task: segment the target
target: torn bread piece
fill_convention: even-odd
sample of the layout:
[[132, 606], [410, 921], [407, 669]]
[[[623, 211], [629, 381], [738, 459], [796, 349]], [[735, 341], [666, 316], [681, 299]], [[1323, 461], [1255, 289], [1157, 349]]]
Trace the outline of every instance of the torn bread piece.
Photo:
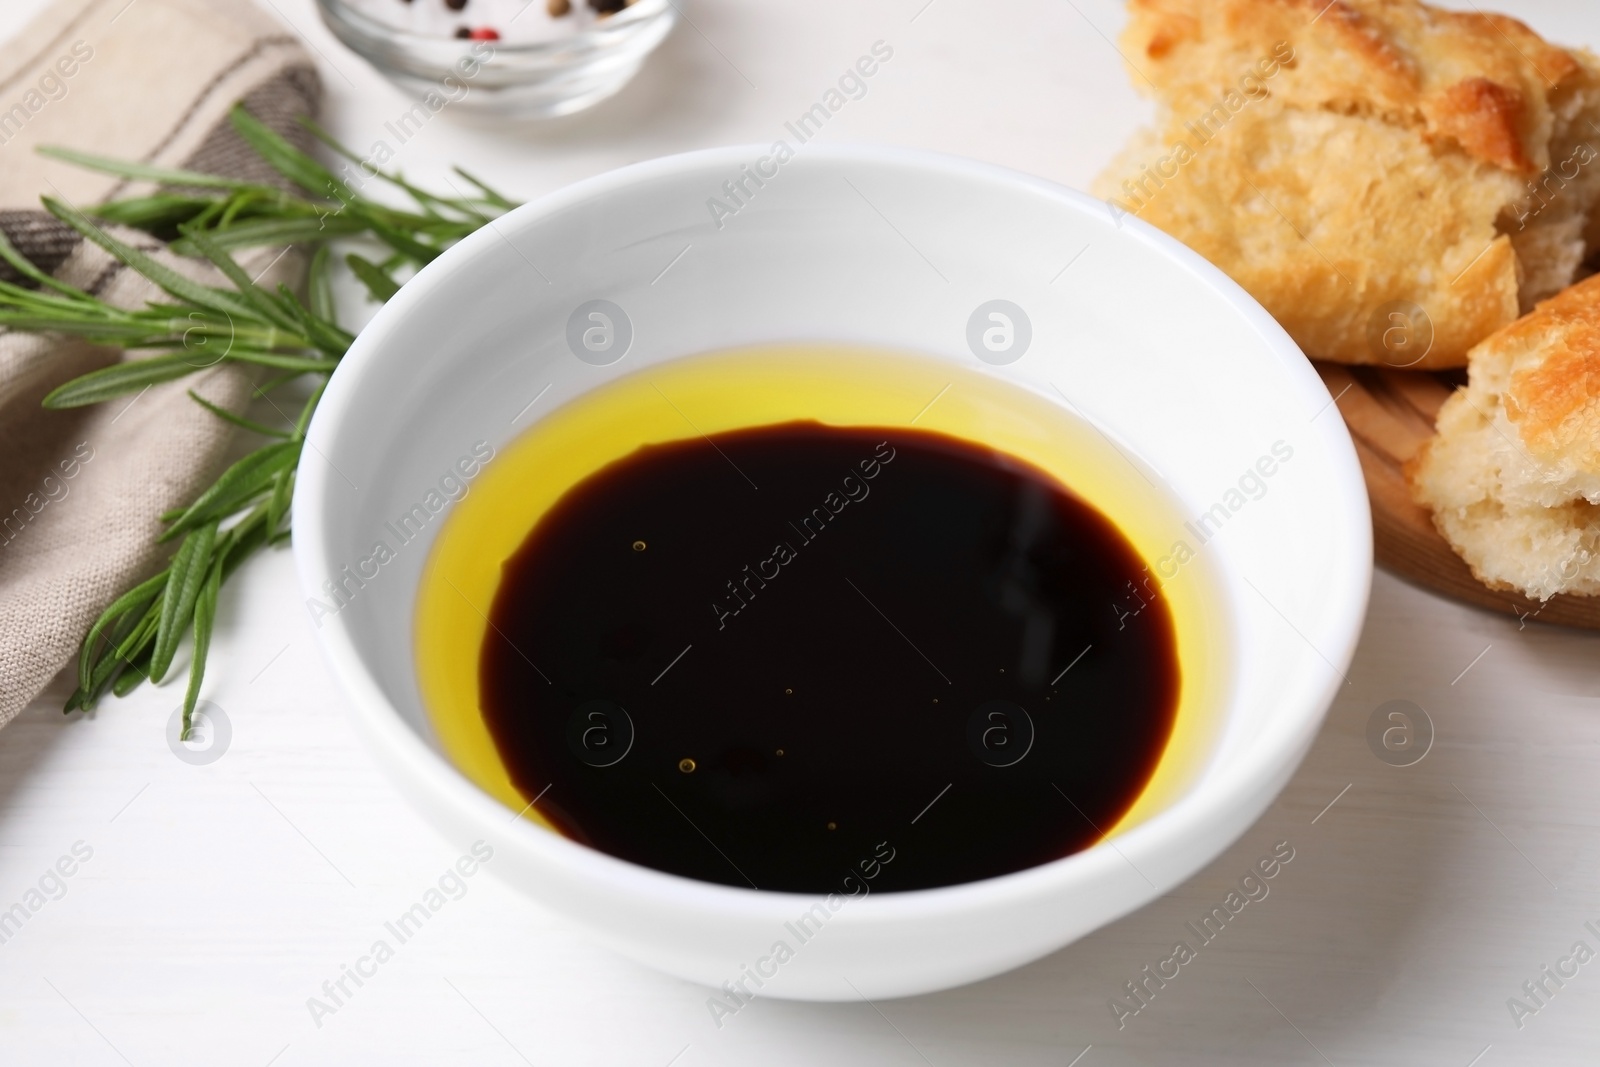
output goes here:
[[1586, 52], [1551, 46], [1515, 19], [1476, 12], [1457, 13], [1403, 0], [1129, 0], [1131, 21], [1122, 39], [1136, 85], [1159, 99], [1161, 118], [1096, 184], [1115, 209], [1137, 215], [1192, 246], [1250, 290], [1314, 359], [1426, 369], [1462, 366], [1471, 346], [1574, 281], [1600, 241], [1592, 216], [1600, 197], [1600, 61]]
[[1482, 582], [1493, 588], [1512, 588], [1541, 601], [1559, 593], [1590, 596], [1600, 594], [1600, 276], [1596, 276], [1539, 305], [1533, 312], [1480, 343], [1470, 354], [1469, 383], [1446, 402], [1437, 420], [1437, 433], [1406, 468], [1415, 500], [1432, 510], [1435, 525]]

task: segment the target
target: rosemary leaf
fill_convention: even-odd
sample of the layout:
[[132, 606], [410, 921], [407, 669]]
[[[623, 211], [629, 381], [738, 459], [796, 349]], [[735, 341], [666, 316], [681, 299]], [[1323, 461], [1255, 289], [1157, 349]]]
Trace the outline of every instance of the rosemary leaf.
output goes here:
[[288, 439], [290, 434], [267, 426], [236, 414], [209, 401], [192, 390], [188, 390], [188, 394], [192, 400], [221, 419], [241, 428], [264, 436]]
[[218, 559], [211, 566], [194, 604], [193, 650], [188, 683], [184, 700], [180, 740], [188, 740], [192, 724], [192, 715], [198, 699], [210, 645], [223, 569], [223, 560]]
[[80, 407], [97, 403], [146, 388], [150, 385], [183, 377], [199, 369], [188, 352], [174, 352], [111, 365], [71, 380], [51, 391], [43, 400], [44, 408], [56, 410]]
[[382, 303], [393, 297], [399, 290], [399, 284], [382, 268], [357, 254], [351, 253], [346, 256], [346, 263], [361, 282], [375, 301]]
[[[335, 213], [336, 205], [329, 207], [325, 214], [312, 213], [293, 217], [267, 217], [234, 223], [225, 228], [212, 229], [207, 231], [219, 247], [229, 250], [259, 246], [318, 242], [367, 232], [367, 224], [362, 219]], [[172, 244], [173, 251], [182, 255], [196, 254], [195, 246], [188, 239], [179, 239]]]
[[229, 467], [220, 478], [175, 519], [159, 540], [169, 540], [204, 523], [223, 518], [266, 489], [277, 472], [296, 463], [301, 452], [301, 441], [293, 440], [267, 445], [247, 455]]
[[342, 357], [354, 340], [354, 336], [333, 323], [313, 315], [305, 309], [286, 286], [280, 286], [280, 295], [287, 308], [295, 318], [301, 330], [313, 346], [335, 359]]
[[352, 195], [343, 182], [316, 160], [302, 152], [257, 119], [242, 107], [235, 107], [230, 116], [234, 128], [247, 143], [282, 175], [315, 197], [332, 196], [342, 201], [348, 200]]
[[[270, 503], [264, 502], [259, 504], [239, 523], [228, 531], [227, 541], [219, 550], [218, 554], [222, 562], [221, 578], [225, 581], [257, 549], [269, 541], [267, 520]], [[288, 471], [293, 476], [293, 468]]]
[[328, 383], [325, 379], [318, 386], [306, 402], [296, 423], [294, 434], [297, 439], [305, 439], [309, 423], [317, 405], [326, 389]]
[[114, 648], [112, 658], [128, 663], [141, 652], [154, 638], [159, 622], [162, 601], [158, 598], [147, 605], [136, 626]]
[[69, 709], [75, 705], [84, 710], [91, 708], [107, 684], [114, 680], [125, 665], [124, 661], [117, 656], [114, 649], [110, 649], [94, 664], [87, 685], [76, 690], [68, 705]]
[[220, 212], [225, 202], [213, 197], [163, 193], [145, 197], [128, 198], [99, 205], [92, 209], [94, 216], [105, 221], [127, 225], [151, 231], [173, 229], [183, 224], [204, 219], [209, 212]]
[[211, 565], [218, 524], [212, 522], [199, 527], [187, 536], [170, 564], [154, 646], [148, 673], [152, 681], [159, 682], [164, 676], [176, 651], [184, 626], [194, 609], [196, 600]]
[[154, 636], [159, 604], [159, 600], [149, 604], [124, 637], [118, 640], [93, 667], [89, 677], [89, 684], [81, 689], [81, 706], [86, 710], [93, 705], [108, 684], [112, 683], [126, 667], [139, 672], [140, 679], [144, 680], [142, 664]]
[[233, 190], [260, 190], [272, 194], [279, 193], [275, 188], [208, 173], [156, 166], [142, 163], [118, 160], [57, 146], [40, 146], [37, 151], [42, 155], [64, 161], [89, 170], [135, 180], [146, 180], [168, 185], [198, 187], [212, 187]]
[[91, 627], [80, 650], [78, 670], [78, 682], [80, 689], [86, 690], [91, 687], [92, 675], [98, 645], [102, 637], [107, 637], [110, 645], [115, 646], [125, 634], [116, 632], [117, 625], [125, 619], [138, 619], [134, 613], [147, 606], [162, 590], [166, 581], [166, 570], [136, 586], [113, 601]]
[[373, 234], [399, 252], [412, 259], [420, 265], [427, 263], [438, 257], [443, 249], [433, 248], [414, 239], [395, 226], [376, 217], [371, 217], [368, 221]]
[[111, 692], [118, 697], [124, 696], [150, 678], [148, 665], [152, 651], [148, 649], [133, 660], [122, 664], [122, 668], [116, 672], [111, 681]]
[[63, 282], [40, 270], [29, 260], [18, 252], [3, 232], [0, 230], [0, 256], [14, 269], [20, 274], [32, 280], [40, 286], [55, 290], [77, 301], [94, 301], [93, 297], [80, 289]]
[[45, 313], [18, 313], [0, 312], [0, 326], [24, 332], [56, 332], [73, 334], [97, 344], [127, 348], [147, 347], [153, 344], [168, 344], [176, 340], [166, 331], [160, 331], [152, 338], [152, 330], [143, 324], [126, 320], [74, 321]]
[[259, 287], [233, 258], [206, 234], [198, 230], [184, 228], [181, 232], [205, 258], [209, 260], [232, 282], [239, 293], [263, 319], [283, 330], [293, 332], [297, 326], [295, 319], [280, 304], [278, 298]]
[[42, 201], [47, 210], [124, 263], [132, 267], [147, 279], [178, 299], [233, 317], [254, 321], [257, 317], [247, 302], [238, 294], [198, 283], [165, 266], [146, 254], [114, 238], [86, 216], [69, 205], [49, 197], [43, 197]]
[[236, 347], [227, 354], [226, 358], [235, 361], [293, 371], [298, 374], [307, 373], [330, 374], [337, 366], [336, 361], [327, 359], [303, 357]]
[[315, 317], [325, 322], [332, 323], [336, 322], [336, 315], [330, 275], [328, 269], [329, 247], [325, 243], [317, 248], [310, 261], [307, 273], [307, 286], [309, 297], [309, 311]]
[[455, 173], [470, 183], [483, 193], [486, 202], [491, 205], [504, 211], [512, 210], [518, 206], [515, 202], [510, 200], [461, 167], [457, 166], [452, 168]]
[[268, 499], [267, 528], [273, 531], [278, 530], [289, 509], [295, 480], [295, 471], [285, 468], [275, 476], [271, 494]]

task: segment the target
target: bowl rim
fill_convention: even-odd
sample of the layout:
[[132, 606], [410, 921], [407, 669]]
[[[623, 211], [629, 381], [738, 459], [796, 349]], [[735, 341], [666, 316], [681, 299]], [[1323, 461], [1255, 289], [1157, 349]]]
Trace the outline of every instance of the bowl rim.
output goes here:
[[316, 6], [325, 19], [332, 19], [371, 45], [400, 46], [419, 52], [445, 45], [457, 45], [466, 48], [478, 43], [488, 43], [496, 54], [504, 53], [513, 57], [556, 55], [570, 51], [587, 51], [601, 47], [620, 32], [676, 10], [673, 0], [634, 0], [627, 7], [584, 29], [542, 40], [521, 42], [500, 38], [483, 42], [473, 39], [427, 34], [393, 26], [354, 6], [347, 0], [316, 0]]
[[[1313, 740], [1343, 682], [1362, 632], [1373, 573], [1372, 532], [1368, 498], [1355, 447], [1342, 419], [1314, 419], [1309, 428], [1335, 468], [1324, 491], [1337, 495], [1354, 566], [1322, 604], [1326, 641], [1311, 647], [1330, 667], [1279, 695], [1280, 707], [1297, 710], [1272, 716], [1249, 743], [1231, 755], [1228, 775], [1208, 775], [1177, 801], [1114, 839], [1049, 862], [1000, 876], [934, 888], [867, 894], [833, 918], [849, 925], [968, 914], [1019, 901], [1060, 895], [1140, 856], [1168, 855], [1224, 812], [1247, 808], [1265, 784], [1288, 778]], [[482, 791], [411, 727], [384, 694], [350, 637], [345, 613], [323, 620], [316, 640], [348, 700], [350, 716], [413, 805], [421, 807], [420, 793], [535, 864], [562, 868], [567, 878], [602, 883], [663, 908], [735, 920], [782, 921], [827, 894], [753, 889], [693, 879], [642, 866], [577, 843], [520, 818], [507, 822], [505, 806]], [[560, 212], [657, 179], [701, 171], [719, 176], [767, 149], [763, 144], [737, 144], [655, 158], [594, 175], [535, 199], [460, 241], [408, 281], [361, 332], [329, 381], [307, 432], [308, 443], [328, 438], [345, 419], [367, 374], [376, 374], [387, 342], [413, 313], [424, 312], [435, 288], [457, 268], [521, 230]], [[937, 152], [874, 144], [836, 143], [808, 145], [804, 158], [814, 164], [925, 168], [1003, 185], [1091, 214], [1107, 215], [1118, 230], [1195, 275], [1255, 331], [1281, 366], [1287, 388], [1303, 395], [1309, 411], [1329, 405], [1333, 397], [1288, 333], [1235, 281], [1178, 240], [1086, 193], [1002, 166]], [[293, 548], [303, 597], [320, 596], [320, 577], [338, 570], [322, 538], [330, 464], [310, 464], [296, 477]], [[1194, 872], [1189, 870], [1149, 893], [1134, 894], [1122, 914], [1170, 891]], [[1208, 863], [1259, 818], [1259, 812], [1207, 853]]]

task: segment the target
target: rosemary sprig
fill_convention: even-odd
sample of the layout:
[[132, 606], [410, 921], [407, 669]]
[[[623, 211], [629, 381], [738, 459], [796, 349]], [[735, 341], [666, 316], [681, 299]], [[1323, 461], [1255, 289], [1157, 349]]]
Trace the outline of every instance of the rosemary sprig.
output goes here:
[[340, 236], [368, 235], [389, 246], [393, 267], [407, 263], [418, 267], [516, 204], [457, 167], [455, 172], [478, 192], [476, 197], [440, 197], [421, 189], [396, 174], [366, 164], [310, 122], [306, 127], [334, 152], [357, 163], [372, 181], [389, 187], [413, 200], [416, 210], [395, 208], [367, 197], [334, 172], [295, 147], [240, 108], [231, 115], [234, 128], [268, 164], [299, 188], [299, 193], [203, 173], [131, 163], [61, 148], [40, 148], [43, 154], [90, 169], [131, 180], [160, 182], [164, 188], [153, 195], [112, 201], [95, 208], [97, 218], [134, 226], [171, 241], [179, 254], [203, 254], [188, 237], [194, 230], [208, 234], [220, 249], [322, 242]]
[[[271, 368], [280, 374], [256, 389], [261, 396], [308, 374], [321, 378], [288, 430], [273, 429], [217, 406], [190, 390], [190, 396], [215, 417], [269, 440], [237, 461], [187, 506], [163, 515], [162, 542], [179, 540], [166, 568], [117, 597], [93, 625], [80, 647], [77, 687], [63, 710], [90, 709], [106, 691], [123, 696], [143, 681], [160, 682], [170, 669], [183, 634], [192, 632], [193, 650], [183, 708], [183, 737], [187, 737], [202, 683], [220, 587], [254, 551], [290, 537], [289, 505], [309, 423], [327, 380], [354, 338], [337, 323], [330, 279], [330, 239], [362, 237], [384, 249], [380, 262], [349, 252], [344, 262], [375, 300], [385, 301], [401, 287], [395, 272], [422, 267], [456, 241], [517, 205], [466, 172], [456, 171], [476, 192], [468, 197], [438, 197], [389, 172], [367, 169], [371, 179], [410, 199], [411, 208], [397, 208], [370, 198], [238, 107], [230, 117], [235, 130], [298, 192], [207, 174], [115, 160], [61, 148], [40, 149], [47, 155], [101, 172], [159, 185], [151, 195], [109, 201], [83, 212], [49, 197], [42, 202], [52, 214], [156, 285], [170, 298], [135, 309], [118, 308], [41, 271], [0, 235], [0, 257], [33, 286], [0, 282], [0, 328], [69, 334], [103, 345], [150, 353], [73, 379], [48, 394], [44, 406], [59, 409], [98, 403], [227, 362]], [[279, 244], [312, 246], [304, 298], [288, 288], [262, 289], [232, 256], [239, 249]], [[230, 283], [230, 288], [200, 284], [108, 233], [101, 223], [124, 223], [168, 240], [176, 253], [208, 259]], [[312, 125], [312, 132], [339, 155], [357, 158]]]

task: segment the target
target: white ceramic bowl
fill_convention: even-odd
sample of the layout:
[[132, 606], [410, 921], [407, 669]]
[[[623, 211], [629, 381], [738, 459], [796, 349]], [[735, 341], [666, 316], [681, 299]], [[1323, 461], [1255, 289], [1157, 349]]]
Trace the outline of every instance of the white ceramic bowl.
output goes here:
[[[1233, 660], [1220, 730], [1197, 781], [1167, 809], [1114, 839], [1058, 861], [988, 881], [853, 900], [762, 989], [763, 995], [822, 1000], [907, 996], [985, 978], [1041, 957], [1171, 889], [1216, 857], [1266, 809], [1310, 746], [1357, 643], [1372, 571], [1368, 504], [1352, 443], [1320, 380], [1290, 338], [1244, 291], [1181, 244], [1089, 197], [1040, 180], [974, 162], [893, 149], [807, 145], [780, 166], [760, 147], [719, 149], [646, 162], [582, 182], [521, 208], [464, 241], [407, 284], [362, 333], [332, 380], [314, 419], [294, 501], [296, 558], [307, 598], [326, 598], [324, 583], [358, 559], [478, 439], [500, 448], [542, 415], [605, 382], [648, 365], [711, 350], [782, 340], [840, 340], [914, 351], [991, 374], [1075, 408], [1158, 475], [1191, 518], [1219, 503], [1278, 441], [1294, 453], [1204, 548], [1225, 602]], [[661, 970], [713, 986], [741, 976], [817, 898], [707, 884], [635, 866], [516, 819], [447, 763], [430, 734], [413, 670], [413, 603], [436, 521], [334, 616], [318, 618], [318, 636], [362, 734], [406, 795], [447, 834], [464, 844], [482, 838], [497, 850], [490, 868], [620, 952]], [[979, 362], [966, 341], [972, 311], [998, 297], [1024, 308], [1033, 328], [1029, 351], [1005, 366]], [[632, 324], [632, 343], [616, 362], [576, 358], [566, 342], [569, 315], [594, 298], [619, 304]], [[750, 164], [767, 176], [731, 217], [707, 205]]]

